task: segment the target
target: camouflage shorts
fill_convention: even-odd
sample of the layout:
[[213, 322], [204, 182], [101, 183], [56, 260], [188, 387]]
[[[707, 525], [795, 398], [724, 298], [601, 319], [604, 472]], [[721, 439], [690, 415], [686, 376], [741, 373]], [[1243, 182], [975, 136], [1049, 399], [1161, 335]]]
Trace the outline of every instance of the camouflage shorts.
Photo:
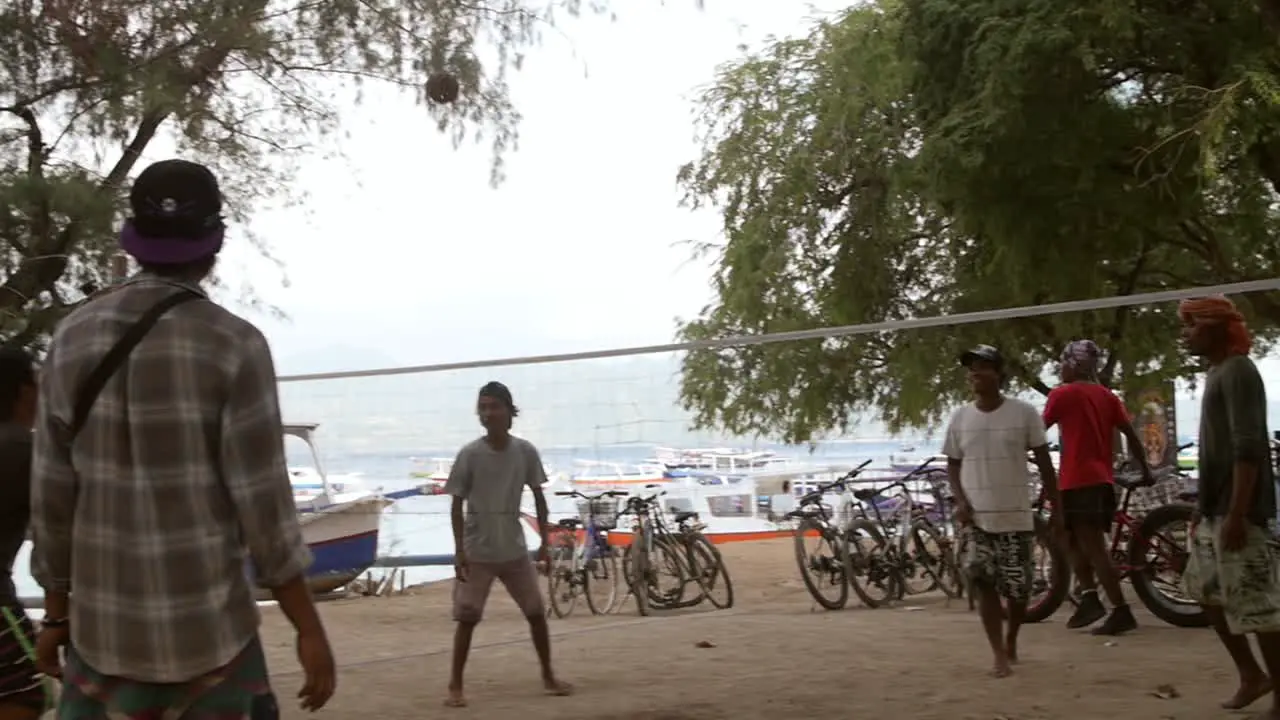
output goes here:
[[967, 552], [963, 560], [968, 577], [976, 583], [993, 589], [1002, 597], [1021, 602], [1028, 601], [1032, 593], [1034, 575], [1033, 552], [1034, 532], [1019, 532], [991, 533], [972, 527], [965, 530], [968, 534]]
[[1183, 585], [1188, 596], [1200, 604], [1221, 607], [1231, 631], [1238, 634], [1265, 632], [1280, 632], [1280, 555], [1270, 534], [1265, 528], [1249, 524], [1246, 547], [1239, 551], [1223, 551], [1220, 542], [1221, 518], [1206, 518], [1197, 527], [1190, 540], [1188, 563], [1183, 575]]

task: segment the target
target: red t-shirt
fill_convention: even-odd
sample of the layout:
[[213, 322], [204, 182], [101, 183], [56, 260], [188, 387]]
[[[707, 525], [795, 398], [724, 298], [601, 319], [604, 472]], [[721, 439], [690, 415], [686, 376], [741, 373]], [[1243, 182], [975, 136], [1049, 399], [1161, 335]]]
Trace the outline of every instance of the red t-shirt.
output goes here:
[[1128, 421], [1128, 412], [1118, 397], [1104, 386], [1092, 383], [1076, 382], [1061, 385], [1050, 392], [1043, 415], [1046, 426], [1058, 425], [1062, 444], [1058, 474], [1059, 487], [1064, 490], [1114, 482], [1113, 471], [1113, 431]]

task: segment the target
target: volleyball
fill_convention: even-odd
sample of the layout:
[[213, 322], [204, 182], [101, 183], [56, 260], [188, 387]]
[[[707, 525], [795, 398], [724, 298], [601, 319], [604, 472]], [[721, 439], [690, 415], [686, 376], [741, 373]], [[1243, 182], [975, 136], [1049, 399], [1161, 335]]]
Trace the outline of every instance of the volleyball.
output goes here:
[[458, 79], [453, 74], [446, 72], [437, 72], [430, 75], [426, 83], [426, 92], [429, 99], [436, 103], [450, 104], [456, 100], [460, 90]]

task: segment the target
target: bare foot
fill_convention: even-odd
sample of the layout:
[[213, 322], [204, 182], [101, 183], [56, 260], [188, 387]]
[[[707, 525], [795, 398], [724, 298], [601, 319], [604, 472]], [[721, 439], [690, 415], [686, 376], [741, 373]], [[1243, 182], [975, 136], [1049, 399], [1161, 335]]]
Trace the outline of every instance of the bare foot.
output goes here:
[[467, 701], [461, 688], [449, 688], [447, 697], [444, 703], [445, 707], [461, 708], [467, 706]]
[[547, 695], [552, 696], [569, 696], [573, 694], [574, 690], [572, 685], [554, 678], [544, 679], [544, 688]]
[[1013, 674], [1013, 672], [1009, 658], [1002, 654], [996, 656], [993, 669], [990, 674], [995, 678], [1006, 678]]
[[1234, 696], [1228, 700], [1221, 703], [1220, 706], [1225, 709], [1232, 710], [1244, 709], [1272, 691], [1272, 681], [1265, 675], [1250, 681], [1242, 681], [1240, 686]]
[[1006, 657], [1009, 665], [1016, 665], [1018, 661], [1017, 641], [1016, 638], [1006, 638]]

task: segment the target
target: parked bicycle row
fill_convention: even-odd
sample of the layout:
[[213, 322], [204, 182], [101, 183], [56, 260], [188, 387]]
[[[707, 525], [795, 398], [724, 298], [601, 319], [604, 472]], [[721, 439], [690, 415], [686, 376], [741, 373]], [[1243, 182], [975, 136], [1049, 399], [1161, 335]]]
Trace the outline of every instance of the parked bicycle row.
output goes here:
[[[728, 609], [734, 602], [732, 579], [719, 549], [702, 533], [705, 527], [696, 512], [675, 512], [668, 521], [660, 502], [666, 492], [651, 485], [645, 489], [656, 490], [648, 495], [633, 495], [620, 491], [607, 491], [591, 495], [576, 491], [561, 491], [556, 496], [577, 498], [580, 517], [561, 519], [549, 555], [548, 582], [549, 612], [560, 618], [569, 617], [581, 596], [592, 614], [614, 613], [633, 601], [640, 616], [655, 610], [667, 610], [697, 606], [705, 602], [718, 609]], [[610, 543], [607, 533], [626, 517], [632, 524], [631, 542], [621, 548]]]
[[[968, 535], [951, 519], [952, 502], [946, 468], [936, 466], [931, 458], [899, 479], [878, 486], [855, 488], [854, 483], [870, 461], [801, 497], [797, 509], [788, 515], [798, 521], [794, 536], [797, 563], [805, 586], [818, 604], [831, 611], [845, 607], [851, 591], [870, 609], [913, 595], [939, 590], [951, 599], [971, 595], [960, 564], [967, 554]], [[1129, 579], [1138, 597], [1153, 614], [1171, 625], [1202, 628], [1209, 623], [1201, 607], [1183, 596], [1178, 586], [1187, 557], [1187, 537], [1194, 509], [1195, 493], [1178, 492], [1176, 501], [1160, 505], [1139, 516], [1132, 509], [1135, 492], [1151, 484], [1124, 465], [1117, 470], [1115, 481], [1122, 494], [1116, 511], [1108, 548], [1119, 576]], [[1063, 549], [1050, 535], [1048, 520], [1050, 508], [1037, 487], [1035, 552], [1038, 568], [1025, 622], [1043, 622], [1067, 602], [1075, 603], [1071, 568]], [[1156, 481], [1165, 482], [1183, 478], [1175, 469], [1158, 472]], [[927, 487], [925, 502], [911, 487]], [[828, 500], [839, 499], [836, 508]]]

